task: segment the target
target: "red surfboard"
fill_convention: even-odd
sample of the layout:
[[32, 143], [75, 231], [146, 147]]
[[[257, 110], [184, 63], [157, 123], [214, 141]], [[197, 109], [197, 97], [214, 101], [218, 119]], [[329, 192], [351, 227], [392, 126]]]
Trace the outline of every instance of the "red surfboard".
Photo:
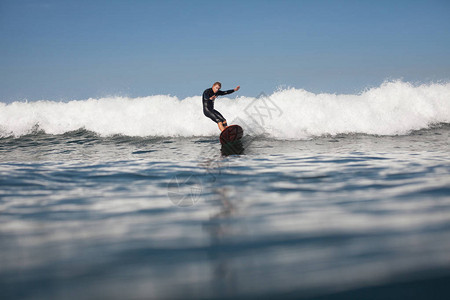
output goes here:
[[223, 145], [232, 142], [236, 141], [242, 138], [243, 134], [243, 129], [238, 125], [232, 125], [228, 126], [221, 132], [220, 137], [220, 143]]

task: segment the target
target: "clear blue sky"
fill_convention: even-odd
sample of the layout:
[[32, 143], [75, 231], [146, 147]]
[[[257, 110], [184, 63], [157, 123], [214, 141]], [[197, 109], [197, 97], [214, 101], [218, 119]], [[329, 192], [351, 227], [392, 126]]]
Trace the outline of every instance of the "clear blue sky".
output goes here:
[[255, 96], [262, 91], [270, 93], [279, 86], [290, 86], [316, 92], [356, 93], [367, 87], [377, 86], [386, 79], [400, 79], [413, 82], [446, 81], [450, 80], [450, 1], [379, 0], [357, 1], [98, 1], [46, 1], [0, 0], [0, 101], [23, 100], [66, 100], [115, 95], [135, 97], [159, 94], [169, 94], [181, 97], [199, 95], [216, 80], [222, 81], [224, 90], [241, 84], [240, 95]]

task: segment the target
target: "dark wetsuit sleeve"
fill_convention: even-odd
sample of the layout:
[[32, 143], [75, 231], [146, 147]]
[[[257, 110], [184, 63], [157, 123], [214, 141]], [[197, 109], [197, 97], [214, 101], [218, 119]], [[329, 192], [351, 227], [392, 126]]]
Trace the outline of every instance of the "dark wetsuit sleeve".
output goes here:
[[217, 95], [225, 95], [230, 94], [234, 92], [234, 89], [230, 89], [232, 90], [223, 91], [219, 90], [217, 93]]

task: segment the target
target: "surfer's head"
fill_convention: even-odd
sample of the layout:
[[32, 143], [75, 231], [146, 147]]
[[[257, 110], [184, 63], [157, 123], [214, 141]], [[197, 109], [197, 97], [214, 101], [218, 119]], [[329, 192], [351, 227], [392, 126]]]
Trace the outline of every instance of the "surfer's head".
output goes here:
[[219, 82], [215, 82], [212, 87], [214, 93], [217, 93], [218, 91], [221, 87], [221, 83]]

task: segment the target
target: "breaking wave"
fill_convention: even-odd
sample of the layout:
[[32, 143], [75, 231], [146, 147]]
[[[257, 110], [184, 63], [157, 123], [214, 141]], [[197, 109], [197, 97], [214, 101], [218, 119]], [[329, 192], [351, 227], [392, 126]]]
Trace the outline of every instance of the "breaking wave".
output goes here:
[[[381, 135], [404, 135], [414, 130], [425, 129], [435, 124], [450, 123], [450, 83], [437, 83], [417, 85], [400, 81], [392, 81], [356, 94], [315, 94], [302, 89], [291, 88], [276, 91], [270, 95], [261, 95], [257, 97], [221, 97], [216, 100], [215, 107], [227, 119], [229, 124], [240, 124], [248, 134], [263, 135], [277, 139], [305, 139], [313, 136], [358, 133]], [[217, 125], [203, 115], [202, 110], [201, 95], [182, 99], [167, 94], [136, 98], [114, 97], [63, 102], [48, 101], [0, 103], [0, 137], [21, 136], [40, 130], [48, 134], [60, 134], [80, 129], [92, 131], [102, 136], [116, 135], [139, 136], [209, 136], [219, 134]]]

